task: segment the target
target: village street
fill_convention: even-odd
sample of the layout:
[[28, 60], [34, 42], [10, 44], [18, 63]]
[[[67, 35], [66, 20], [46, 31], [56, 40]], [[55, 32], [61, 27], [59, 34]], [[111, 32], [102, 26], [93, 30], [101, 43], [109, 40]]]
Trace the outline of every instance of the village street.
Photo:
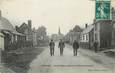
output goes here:
[[[45, 47], [45, 50], [39, 55], [38, 55], [36, 59], [31, 62], [29, 71], [27, 72], [30, 73], [88, 73], [86, 72], [91, 73], [113, 73], [113, 66], [108, 66], [110, 65], [106, 66], [106, 64], [102, 64], [100, 60], [97, 59], [101, 58], [102, 59], [102, 57], [98, 56], [100, 55], [95, 55], [94, 51], [93, 54], [91, 53], [82, 49], [79, 49], [78, 54], [78, 56], [73, 56], [73, 51], [71, 46], [67, 45], [66, 46], [64, 49], [64, 55], [62, 56], [61, 57], [59, 53], [60, 53], [58, 46], [57, 48], [57, 44], [56, 43], [55, 52], [55, 56], [50, 56], [49, 52], [49, 48], [47, 47]], [[108, 60], [104, 58], [103, 59], [105, 61], [106, 61]], [[88, 54], [92, 54], [91, 56], [88, 56]], [[111, 64], [113, 65], [115, 63]], [[108, 62], [104, 62], [106, 63]], [[85, 53], [86, 52], [88, 53]]]

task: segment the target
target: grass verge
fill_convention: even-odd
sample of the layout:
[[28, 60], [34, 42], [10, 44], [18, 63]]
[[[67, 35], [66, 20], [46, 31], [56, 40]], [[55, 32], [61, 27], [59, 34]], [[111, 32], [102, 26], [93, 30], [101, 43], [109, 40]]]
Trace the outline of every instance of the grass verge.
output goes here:
[[27, 73], [27, 72], [30, 67], [29, 66], [30, 64], [36, 57], [38, 55], [45, 49], [43, 48], [37, 48], [33, 47], [29, 47], [27, 48], [20, 48], [20, 49], [8, 52], [4, 52], [3, 55], [3, 61], [5, 66], [11, 69], [17, 73]]

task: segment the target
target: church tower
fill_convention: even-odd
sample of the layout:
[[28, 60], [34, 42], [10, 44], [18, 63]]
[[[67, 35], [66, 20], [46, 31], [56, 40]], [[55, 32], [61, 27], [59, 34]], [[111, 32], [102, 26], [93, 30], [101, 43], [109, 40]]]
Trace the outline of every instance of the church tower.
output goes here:
[[58, 35], [61, 35], [60, 27], [59, 26]]

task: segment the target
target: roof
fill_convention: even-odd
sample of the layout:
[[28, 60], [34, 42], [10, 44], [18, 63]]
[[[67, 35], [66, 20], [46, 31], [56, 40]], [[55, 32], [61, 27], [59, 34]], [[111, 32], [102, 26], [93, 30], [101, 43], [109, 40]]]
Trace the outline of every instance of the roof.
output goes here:
[[85, 34], [90, 32], [94, 27], [94, 25], [92, 25], [88, 26], [87, 28], [85, 28], [81, 34]]
[[15, 31], [12, 32], [13, 34], [23, 36], [27, 36], [24, 34], [20, 33], [15, 30]]
[[10, 21], [3, 17], [1, 17], [0, 20], [0, 30], [4, 31], [8, 31], [12, 33], [18, 35], [20, 35], [25, 36], [22, 34], [17, 32], [13, 26], [10, 22]]
[[0, 36], [5, 36], [1, 33], [0, 31]]
[[27, 25], [29, 24], [23, 23], [22, 24], [19, 28], [18, 32], [23, 33], [23, 34], [27, 34], [27, 33], [25, 33], [25, 30], [28, 29], [28, 35], [29, 34], [32, 34], [33, 33], [32, 29]]
[[5, 19], [7, 18], [1, 17], [0, 20], [0, 30], [1, 30], [14, 31], [15, 30], [12, 25], [9, 21], [10, 20]]

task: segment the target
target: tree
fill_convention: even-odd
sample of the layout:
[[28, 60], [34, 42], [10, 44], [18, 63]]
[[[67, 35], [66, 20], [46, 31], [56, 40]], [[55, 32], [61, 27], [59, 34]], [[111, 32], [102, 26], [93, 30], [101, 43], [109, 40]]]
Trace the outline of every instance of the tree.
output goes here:
[[37, 37], [41, 38], [39, 39], [44, 39], [47, 34], [46, 29], [46, 27], [42, 26], [38, 28], [37, 31]]
[[79, 40], [80, 39], [79, 35], [80, 37], [80, 32], [82, 32], [82, 28], [81, 30], [80, 26], [76, 25], [73, 29], [69, 30], [69, 31], [65, 36], [64, 38], [66, 42], [70, 43], [71, 45], [74, 40]]
[[74, 32], [81, 32], [82, 30], [77, 24], [73, 29]]

